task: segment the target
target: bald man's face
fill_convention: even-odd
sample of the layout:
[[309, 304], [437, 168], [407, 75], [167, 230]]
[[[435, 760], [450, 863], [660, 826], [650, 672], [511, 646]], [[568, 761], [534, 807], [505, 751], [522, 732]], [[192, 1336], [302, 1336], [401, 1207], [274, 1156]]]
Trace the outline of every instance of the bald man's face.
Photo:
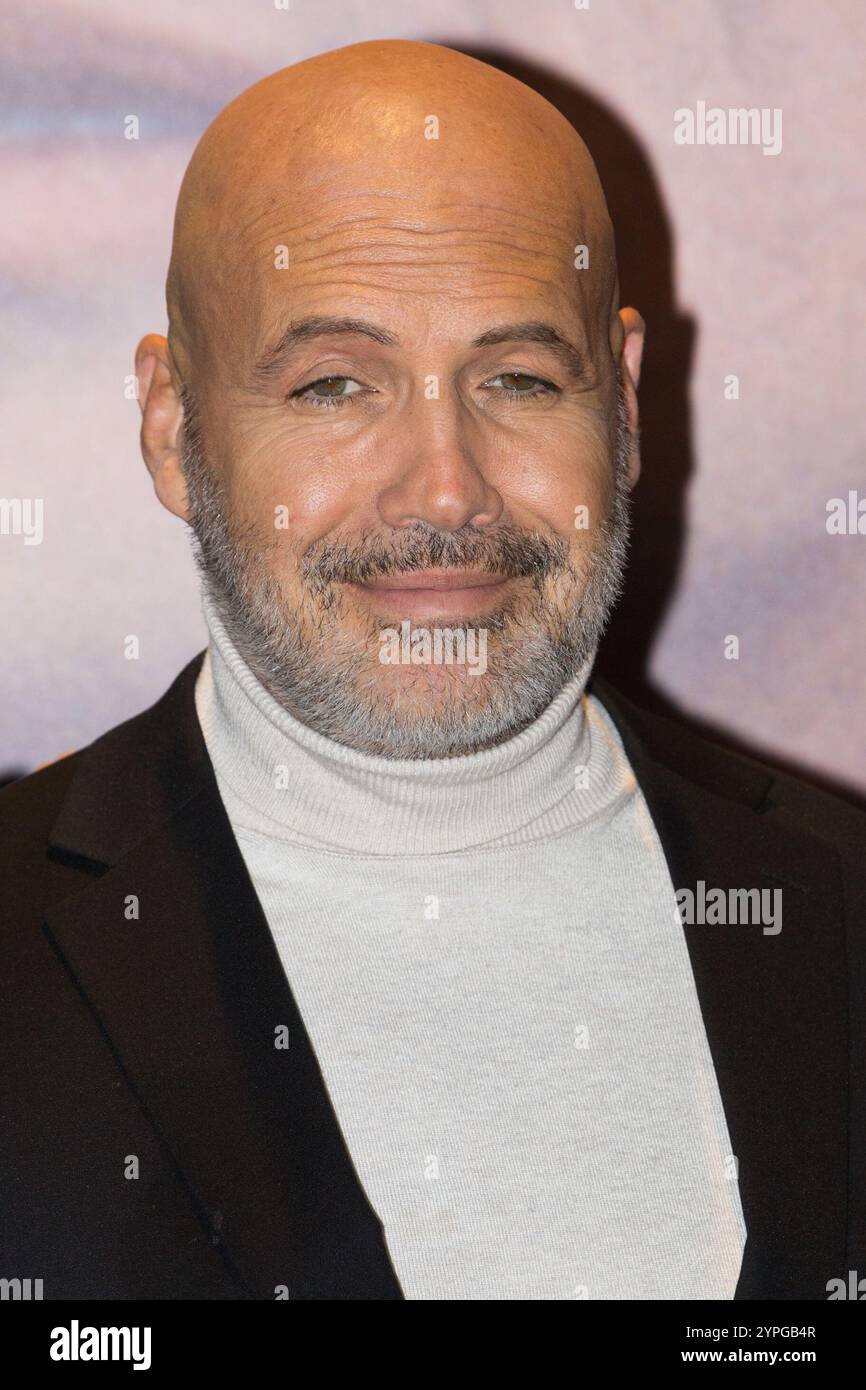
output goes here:
[[[370, 752], [394, 756], [443, 756], [488, 746], [526, 726], [591, 654], [619, 584], [625, 550], [628, 471], [635, 458], [629, 420], [630, 377], [621, 373], [622, 324], [610, 305], [610, 274], [592, 215], [581, 226], [580, 207], [520, 158], [496, 159], [494, 168], [474, 168], [472, 148], [448, 165], [420, 134], [414, 157], [397, 170], [377, 159], [320, 160], [286, 188], [269, 181], [220, 250], [212, 281], [218, 293], [201, 309], [194, 383], [183, 395], [186, 419], [181, 446], [188, 496], [176, 508], [192, 521], [207, 581], [237, 646], [278, 700], [318, 730]], [[589, 268], [574, 265], [579, 244], [588, 244]]]

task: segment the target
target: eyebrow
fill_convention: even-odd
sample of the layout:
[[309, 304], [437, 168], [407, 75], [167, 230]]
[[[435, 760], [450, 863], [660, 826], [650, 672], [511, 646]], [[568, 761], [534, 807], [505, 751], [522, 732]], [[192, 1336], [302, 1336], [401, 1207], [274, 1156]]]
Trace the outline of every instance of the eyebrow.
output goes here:
[[552, 350], [570, 375], [576, 380], [586, 376], [588, 363], [586, 357], [573, 343], [550, 324], [540, 321], [528, 321], [503, 325], [487, 331], [474, 340], [472, 347], [477, 348], [491, 347], [510, 342], [528, 342], [542, 345]]
[[[393, 333], [366, 320], [351, 317], [314, 315], [291, 323], [276, 342], [259, 357], [253, 368], [254, 380], [264, 385], [276, 375], [291, 352], [304, 343], [326, 336], [345, 335], [363, 336], [383, 346], [399, 346], [399, 341]], [[571, 377], [578, 379], [586, 376], [587, 362], [583, 353], [553, 326], [542, 321], [532, 320], [501, 325], [487, 330], [472, 341], [472, 348], [481, 349], [511, 342], [535, 343], [548, 348], [554, 352]]]
[[340, 316], [310, 316], [289, 325], [276, 343], [266, 350], [254, 365], [253, 374], [255, 380], [265, 385], [277, 373], [290, 353], [301, 344], [321, 337], [339, 335], [357, 335], [364, 336], [384, 346], [398, 346], [398, 340], [393, 334], [362, 319]]

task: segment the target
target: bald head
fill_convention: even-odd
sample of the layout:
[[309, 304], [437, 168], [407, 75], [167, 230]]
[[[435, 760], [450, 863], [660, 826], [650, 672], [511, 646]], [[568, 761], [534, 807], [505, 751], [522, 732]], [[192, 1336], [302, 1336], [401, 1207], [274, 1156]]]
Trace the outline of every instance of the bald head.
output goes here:
[[[179, 195], [167, 289], [169, 341], [179, 378], [199, 384], [218, 367], [226, 352], [255, 354], [271, 313], [297, 279], [326, 288], [338, 263], [348, 275], [373, 276], [401, 295], [429, 287], [431, 270], [444, 294], [465, 291], [467, 271], [481, 252], [490, 275], [506, 270], [516, 277], [566, 277], [576, 308], [593, 338], [605, 339], [617, 294], [613, 234], [599, 179], [586, 146], [561, 114], [536, 92], [492, 67], [442, 46], [406, 41], [372, 41], [333, 51], [274, 73], [242, 93], [211, 123], [192, 156]], [[573, 272], [576, 245], [587, 246], [589, 273]]]

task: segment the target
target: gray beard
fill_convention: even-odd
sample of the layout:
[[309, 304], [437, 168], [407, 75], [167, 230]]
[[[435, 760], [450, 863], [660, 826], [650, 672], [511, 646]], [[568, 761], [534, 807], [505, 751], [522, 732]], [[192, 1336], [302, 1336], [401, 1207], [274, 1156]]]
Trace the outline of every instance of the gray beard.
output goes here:
[[[194, 395], [184, 386], [181, 460], [187, 488], [194, 553], [205, 591], [236, 650], [269, 693], [289, 713], [320, 734], [366, 754], [405, 759], [434, 759], [473, 753], [505, 741], [533, 722], [572, 678], [589, 666], [623, 585], [630, 524], [629, 462], [634, 445], [628, 427], [622, 377], [618, 378], [614, 501], [610, 516], [598, 525], [577, 569], [566, 542], [512, 526], [464, 527], [447, 533], [421, 522], [390, 537], [363, 534], [348, 543], [324, 539], [309, 546], [300, 560], [301, 597], [288, 601], [267, 563], [268, 553], [278, 548], [233, 524], [218, 477], [205, 456]], [[375, 654], [384, 623], [371, 621], [368, 646], [340, 627], [343, 581], [363, 582], [381, 574], [439, 568], [478, 568], [530, 580], [530, 590], [475, 625], [495, 638], [484, 675], [452, 678], [440, 667], [413, 666], [402, 673], [414, 700], [401, 700], [398, 691], [383, 689], [383, 667]], [[543, 584], [548, 578], [566, 584], [575, 597], [564, 614], [544, 599]]]

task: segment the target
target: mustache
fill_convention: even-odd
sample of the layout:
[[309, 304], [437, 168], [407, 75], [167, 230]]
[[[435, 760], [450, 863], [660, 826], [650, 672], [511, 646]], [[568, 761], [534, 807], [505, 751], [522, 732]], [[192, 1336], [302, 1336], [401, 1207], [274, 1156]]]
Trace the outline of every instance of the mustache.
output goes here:
[[335, 583], [368, 583], [376, 577], [439, 569], [467, 569], [500, 574], [510, 578], [528, 577], [537, 583], [568, 566], [569, 549], [563, 539], [508, 526], [501, 526], [484, 530], [466, 526], [446, 533], [420, 522], [390, 539], [371, 533], [363, 533], [354, 542], [326, 540], [317, 541], [305, 552], [301, 564], [302, 576], [317, 588], [325, 588]]

